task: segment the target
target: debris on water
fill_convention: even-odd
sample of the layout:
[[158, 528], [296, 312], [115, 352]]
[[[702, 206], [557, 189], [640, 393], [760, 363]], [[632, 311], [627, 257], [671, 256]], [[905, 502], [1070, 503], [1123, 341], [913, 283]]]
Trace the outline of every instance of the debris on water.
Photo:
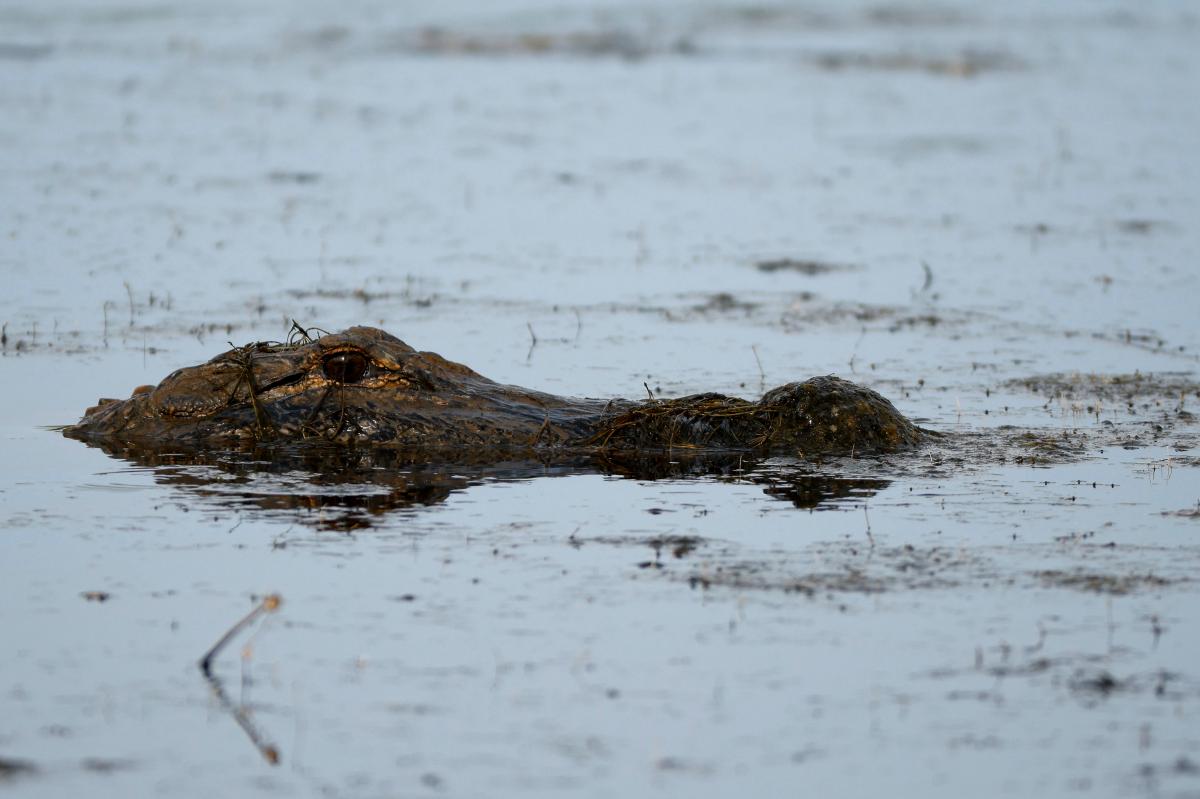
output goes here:
[[726, 292], [709, 295], [705, 301], [694, 306], [693, 310], [699, 313], [720, 313], [741, 312], [748, 314], [760, 307], [760, 303], [740, 300], [730, 293]]
[[1052, 460], [1070, 460], [1083, 454], [1087, 449], [1086, 439], [1077, 433], [1065, 431], [1049, 433], [1028, 431], [1020, 433], [1015, 440], [1016, 445], [1034, 454], [1025, 458], [1017, 456], [1016, 463], [1023, 463], [1030, 457], [1035, 457], [1043, 461]]
[[1177, 774], [1196, 775], [1200, 775], [1200, 765], [1186, 756], [1180, 756], [1173, 765], [1173, 769]]
[[643, 568], [660, 563], [663, 552], [668, 553], [676, 559], [683, 559], [697, 550], [711, 543], [708, 539], [692, 535], [666, 535], [650, 537], [628, 536], [611, 536], [581, 537], [574, 535], [569, 539], [572, 546], [579, 548], [586, 544], [601, 544], [624, 547], [631, 546], [646, 546], [654, 550], [655, 557], [653, 561], [646, 561], [645, 566], [638, 564]]
[[906, 307], [855, 302], [811, 303], [813, 297], [809, 296], [793, 302], [783, 313], [781, 321], [786, 331], [802, 331], [812, 328], [817, 328], [827, 331], [830, 326], [841, 324], [849, 324], [860, 330], [884, 330], [892, 334], [910, 330], [963, 328], [971, 324], [978, 324], [988, 320], [976, 313], [943, 309], [933, 312]]
[[0, 60], [34, 61], [46, 58], [54, 52], [54, 45], [46, 43], [0, 42]]
[[135, 762], [128, 760], [102, 758], [96, 757], [91, 757], [83, 760], [80, 765], [84, 770], [102, 774], [110, 774], [115, 772], [129, 770], [135, 767]]
[[1032, 573], [1044, 586], [1063, 588], [1114, 595], [1124, 595], [1143, 590], [1168, 587], [1187, 581], [1183, 578], [1165, 578], [1151, 573], [1123, 575], [1080, 571], [1044, 570]]
[[1088, 695], [1101, 698], [1106, 698], [1124, 687], [1125, 682], [1116, 678], [1105, 669], [1098, 672], [1089, 672], [1081, 670], [1076, 672], [1068, 682], [1069, 688], [1075, 693]]
[[1125, 219], [1114, 222], [1118, 231], [1128, 234], [1143, 235], [1151, 233], [1155, 230], [1167, 226], [1163, 222], [1147, 219]]
[[1165, 403], [1173, 407], [1190, 397], [1200, 397], [1200, 384], [1187, 373], [1168, 372], [1159, 374], [1135, 372], [1121, 374], [1065, 373], [1038, 375], [1007, 381], [1006, 387], [1023, 389], [1052, 398], [1100, 400], [1111, 404], [1122, 402], [1127, 407], [1140, 402], [1142, 411]]
[[108, 592], [102, 591], [85, 591], [80, 594], [87, 601], [103, 603], [109, 600], [111, 596]]
[[655, 548], [656, 552], [661, 549], [669, 549], [674, 558], [680, 559], [691, 553], [704, 541], [696, 536], [669, 536], [662, 538], [651, 539], [649, 543]]
[[771, 273], [787, 271], [794, 272], [808, 276], [816, 276], [835, 272], [848, 271], [855, 268], [854, 266], [804, 259], [780, 258], [756, 262], [755, 267], [762, 272]]
[[0, 783], [6, 782], [20, 777], [32, 775], [38, 771], [37, 767], [30, 761], [0, 757]]
[[268, 173], [267, 178], [270, 182], [279, 183], [310, 184], [318, 182], [321, 177], [320, 173], [308, 171], [294, 171], [276, 170]]
[[709, 765], [679, 757], [673, 756], [665, 756], [658, 759], [655, 764], [656, 768], [662, 771], [679, 772], [687, 772], [699, 775], [703, 775], [711, 773], [712, 769]]
[[811, 598], [841, 594], [881, 594], [889, 591], [952, 588], [990, 573], [999, 578], [980, 556], [943, 547], [920, 548], [910, 545], [891, 547], [839, 543], [815, 547], [804, 559], [795, 561], [746, 559], [734, 557], [707, 557], [683, 579], [694, 589], [733, 588], [743, 590], [781, 591], [786, 594], [798, 594]]
[[568, 32], [486, 33], [458, 31], [437, 27], [428, 27], [416, 35], [399, 35], [392, 40], [391, 48], [410, 51], [426, 55], [481, 56], [540, 56], [551, 55], [581, 57], [616, 57], [631, 60], [642, 59], [654, 53], [672, 52], [685, 53], [689, 50], [686, 40], [680, 39], [673, 42], [659, 42], [633, 31], [619, 28]]
[[244, 617], [233, 625], [200, 660], [199, 667], [209, 685], [215, 699], [234, 719], [242, 729], [265, 760], [272, 765], [278, 765], [280, 761], [280, 753], [277, 747], [268, 741], [251, 719], [251, 714], [244, 704], [234, 704], [229, 698], [221, 681], [211, 670], [211, 662], [235, 635], [264, 613], [273, 613], [281, 606], [282, 600], [279, 594], [270, 594], [263, 597], [259, 603]]
[[244, 617], [233, 625], [213, 646], [202, 658], [199, 663], [201, 671], [206, 675], [211, 675], [211, 662], [234, 636], [262, 614], [276, 612], [282, 603], [281, 597], [277, 594], [271, 594], [266, 596]]
[[953, 77], [971, 78], [985, 72], [1018, 70], [1024, 67], [1024, 63], [1013, 55], [1000, 51], [967, 50], [945, 55], [930, 55], [902, 52], [838, 51], [820, 53], [810, 56], [810, 62], [821, 69], [838, 71], [851, 69], [893, 72], [913, 71]]

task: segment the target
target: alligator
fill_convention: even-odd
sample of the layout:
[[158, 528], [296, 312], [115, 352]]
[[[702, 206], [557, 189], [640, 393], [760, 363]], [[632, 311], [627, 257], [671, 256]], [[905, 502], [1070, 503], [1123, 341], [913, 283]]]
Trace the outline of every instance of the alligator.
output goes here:
[[477, 458], [481, 452], [740, 450], [807, 457], [890, 452], [919, 445], [928, 433], [910, 422], [878, 392], [834, 376], [821, 376], [773, 388], [756, 402], [711, 392], [672, 399], [576, 399], [494, 382], [463, 365], [414, 348], [378, 328], [360, 327], [315, 336], [297, 326], [298, 334], [285, 343], [261, 342], [234, 348], [201, 365], [176, 370], [156, 386], [141, 386], [126, 400], [102, 399], [76, 424], [62, 428], [66, 436], [104, 445], [215, 447], [225, 445], [309, 441], [348, 447], [374, 447], [468, 453]]

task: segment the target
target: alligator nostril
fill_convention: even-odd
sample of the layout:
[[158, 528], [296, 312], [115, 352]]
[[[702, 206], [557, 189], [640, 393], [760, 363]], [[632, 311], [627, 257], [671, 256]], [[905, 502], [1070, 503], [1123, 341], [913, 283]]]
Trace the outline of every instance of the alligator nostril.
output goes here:
[[99, 398], [96, 404], [86, 409], [84, 416], [89, 416], [97, 412], [107, 406], [119, 402], [119, 400], [108, 398]]
[[323, 370], [326, 377], [332, 381], [345, 384], [358, 382], [366, 376], [370, 363], [364, 354], [357, 352], [339, 352], [327, 356], [323, 362]]

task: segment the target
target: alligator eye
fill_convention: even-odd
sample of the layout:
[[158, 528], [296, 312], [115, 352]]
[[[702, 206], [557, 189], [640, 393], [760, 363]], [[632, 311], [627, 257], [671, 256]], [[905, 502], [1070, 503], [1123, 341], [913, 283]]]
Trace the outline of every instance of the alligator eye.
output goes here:
[[366, 356], [359, 352], [348, 351], [331, 354], [323, 359], [323, 370], [326, 377], [335, 382], [344, 384], [357, 383], [365, 377], [368, 371], [370, 363]]

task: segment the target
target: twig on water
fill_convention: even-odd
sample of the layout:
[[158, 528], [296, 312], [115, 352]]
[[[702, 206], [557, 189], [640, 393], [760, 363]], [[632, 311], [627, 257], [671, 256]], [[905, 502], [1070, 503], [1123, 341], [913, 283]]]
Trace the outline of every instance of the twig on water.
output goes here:
[[212, 661], [229, 642], [236, 635], [263, 613], [273, 612], [281, 606], [282, 600], [279, 594], [270, 594], [264, 598], [250, 613], [233, 625], [199, 661], [199, 666], [205, 679], [209, 684], [217, 701], [236, 721], [266, 761], [272, 765], [278, 765], [280, 761], [280, 753], [277, 747], [268, 741], [251, 720], [247, 707], [243, 704], [235, 705], [226, 693], [221, 681], [211, 670]]
[[854, 345], [851, 356], [848, 362], [848, 365], [852, 373], [856, 373], [855, 363], [858, 349], [866, 335], [867, 329], [865, 325], [861, 329], [860, 335]]
[[108, 346], [108, 332], [109, 326], [108, 311], [112, 301], [106, 301], [102, 303], [103, 322], [102, 339], [106, 349]]
[[129, 320], [129, 326], [131, 329], [134, 325], [135, 319], [135, 307], [132, 289], [128, 281], [122, 283], [127, 293], [130, 317]]
[[538, 340], [530, 322], [527, 322], [527, 328], [531, 338], [531, 342], [529, 350], [527, 354], [527, 362], [531, 360], [532, 354], [538, 342]]
[[212, 661], [234, 636], [251, 623], [261, 614], [275, 611], [281, 606], [282, 600], [279, 594], [270, 594], [263, 598], [261, 602], [244, 617], [232, 626], [213, 646], [203, 657], [199, 662], [200, 669], [207, 676], [211, 676], [211, 665]]

